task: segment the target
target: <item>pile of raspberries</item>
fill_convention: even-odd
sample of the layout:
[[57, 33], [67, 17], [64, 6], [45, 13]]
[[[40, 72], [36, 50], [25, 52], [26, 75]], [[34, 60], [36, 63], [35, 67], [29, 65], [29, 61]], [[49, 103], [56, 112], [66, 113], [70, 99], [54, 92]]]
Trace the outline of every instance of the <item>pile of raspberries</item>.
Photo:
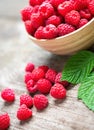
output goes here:
[[38, 39], [52, 39], [58, 37], [63, 36], [72, 32], [83, 26], [89, 22], [94, 16], [94, 0], [29, 0], [29, 5], [23, 9], [21, 11], [21, 16], [22, 20], [24, 23], [27, 33], [34, 37]]
[[[17, 120], [24, 121], [32, 117], [32, 109], [30, 109], [34, 106], [38, 111], [42, 111], [43, 110], [47, 107], [49, 103], [48, 98], [48, 94], [55, 99], [59, 100], [59, 99], [61, 100], [65, 98], [66, 98], [66, 87], [70, 86], [69, 85], [69, 82], [61, 80], [62, 76], [61, 72], [57, 72], [53, 69], [48, 67], [49, 66], [43, 65], [37, 67], [36, 68], [34, 64], [30, 62], [30, 63], [27, 64], [25, 68], [24, 82], [26, 87], [27, 93], [20, 95], [19, 100], [19, 107], [16, 113]], [[1, 91], [1, 98], [5, 101], [11, 103], [15, 101], [15, 95], [16, 95], [13, 89], [9, 88], [6, 88]], [[0, 114], [0, 130], [4, 130], [9, 128], [8, 127], [10, 126], [10, 117], [8, 113], [3, 113], [5, 114]]]

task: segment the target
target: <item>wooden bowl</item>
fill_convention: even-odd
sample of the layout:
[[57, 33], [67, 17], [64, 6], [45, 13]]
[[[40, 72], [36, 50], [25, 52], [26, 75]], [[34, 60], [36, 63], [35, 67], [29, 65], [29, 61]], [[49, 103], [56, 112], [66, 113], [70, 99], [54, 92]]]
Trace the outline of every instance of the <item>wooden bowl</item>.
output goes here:
[[94, 43], [94, 18], [91, 20], [90, 20], [87, 24], [73, 32], [64, 36], [59, 37], [54, 39], [48, 40], [42, 39], [40, 40], [33, 37], [29, 35], [29, 38], [36, 44], [46, 50], [54, 54], [63, 55], [72, 54], [80, 50], [86, 49], [93, 45]]

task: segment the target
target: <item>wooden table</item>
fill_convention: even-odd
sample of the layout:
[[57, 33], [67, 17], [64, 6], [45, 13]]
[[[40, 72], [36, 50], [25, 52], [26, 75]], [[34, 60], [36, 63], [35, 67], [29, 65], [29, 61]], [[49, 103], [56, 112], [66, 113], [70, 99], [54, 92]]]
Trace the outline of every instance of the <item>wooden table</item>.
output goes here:
[[94, 113], [87, 108], [81, 101], [77, 99], [77, 91], [79, 86], [78, 85], [74, 86], [70, 86], [67, 91], [67, 97], [65, 100], [61, 101], [55, 100], [49, 95], [48, 96], [49, 102], [49, 106], [44, 111], [38, 112], [35, 108], [34, 106], [32, 109], [33, 113], [33, 117], [29, 120], [24, 122], [20, 122], [16, 117], [16, 113], [19, 106], [19, 98], [21, 94], [28, 93], [26, 89], [25, 85], [23, 81], [25, 72], [24, 73], [24, 69], [26, 65], [29, 61], [33, 62], [36, 66], [45, 64], [52, 68], [56, 69], [58, 71], [62, 71], [63, 67], [67, 60], [70, 56], [60, 56], [52, 54], [40, 48], [31, 42], [27, 36], [23, 25], [21, 21], [12, 17], [3, 17], [0, 21], [0, 91], [7, 87], [13, 88], [15, 90], [16, 98], [15, 102], [11, 104], [5, 103], [0, 97], [0, 113], [8, 112], [10, 116], [11, 120], [11, 124], [9, 128], [9, 130], [94, 130]]

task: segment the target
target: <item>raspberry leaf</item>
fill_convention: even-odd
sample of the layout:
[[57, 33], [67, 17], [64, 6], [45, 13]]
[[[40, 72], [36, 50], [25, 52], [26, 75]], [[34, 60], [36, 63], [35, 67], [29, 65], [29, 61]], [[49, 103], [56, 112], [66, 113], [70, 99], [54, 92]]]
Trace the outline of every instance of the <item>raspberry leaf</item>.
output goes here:
[[81, 85], [78, 90], [78, 98], [82, 100], [88, 108], [94, 111], [94, 71], [93, 73], [83, 80], [82, 84]]
[[86, 78], [88, 76], [94, 67], [94, 53], [93, 53], [89, 51], [81, 51], [75, 54], [76, 55], [71, 56], [66, 64], [62, 73], [62, 80], [65, 80], [69, 82], [74, 84], [81, 83], [85, 77]]

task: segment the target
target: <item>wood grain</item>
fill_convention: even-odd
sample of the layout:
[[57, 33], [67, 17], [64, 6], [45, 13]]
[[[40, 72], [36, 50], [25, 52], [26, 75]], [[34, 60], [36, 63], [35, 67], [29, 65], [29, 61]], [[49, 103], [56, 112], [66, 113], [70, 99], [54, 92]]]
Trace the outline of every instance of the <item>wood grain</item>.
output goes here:
[[16, 113], [19, 106], [19, 99], [20, 95], [24, 93], [28, 93], [26, 89], [25, 85], [23, 81], [25, 72], [24, 71], [25, 65], [30, 61], [32, 61], [36, 66], [45, 64], [52, 68], [56, 69], [58, 71], [62, 71], [63, 67], [67, 60], [70, 56], [60, 56], [52, 54], [49, 52], [45, 51], [31, 42], [28, 38], [26, 34], [22, 23], [19, 21], [3, 19], [4, 20], [0, 20], [0, 27], [4, 26], [3, 27], [3, 29], [0, 33], [0, 85], [0, 93], [4, 88], [8, 87], [12, 88], [15, 90], [16, 98], [15, 102], [12, 104], [5, 103], [0, 97], [0, 113], [7, 112], [9, 113], [11, 120], [11, 124], [9, 128], [9, 130], [43, 130], [94, 130], [94, 113], [87, 108], [81, 101], [77, 99], [77, 92], [79, 85], [75, 86], [70, 86], [67, 91], [67, 97], [66, 99], [61, 101], [57, 100], [54, 100], [49, 94], [48, 96], [49, 102], [49, 106], [44, 111], [38, 112], [35, 108], [34, 106], [32, 109], [33, 113], [33, 117], [29, 120], [24, 122], [20, 122], [16, 117]]

